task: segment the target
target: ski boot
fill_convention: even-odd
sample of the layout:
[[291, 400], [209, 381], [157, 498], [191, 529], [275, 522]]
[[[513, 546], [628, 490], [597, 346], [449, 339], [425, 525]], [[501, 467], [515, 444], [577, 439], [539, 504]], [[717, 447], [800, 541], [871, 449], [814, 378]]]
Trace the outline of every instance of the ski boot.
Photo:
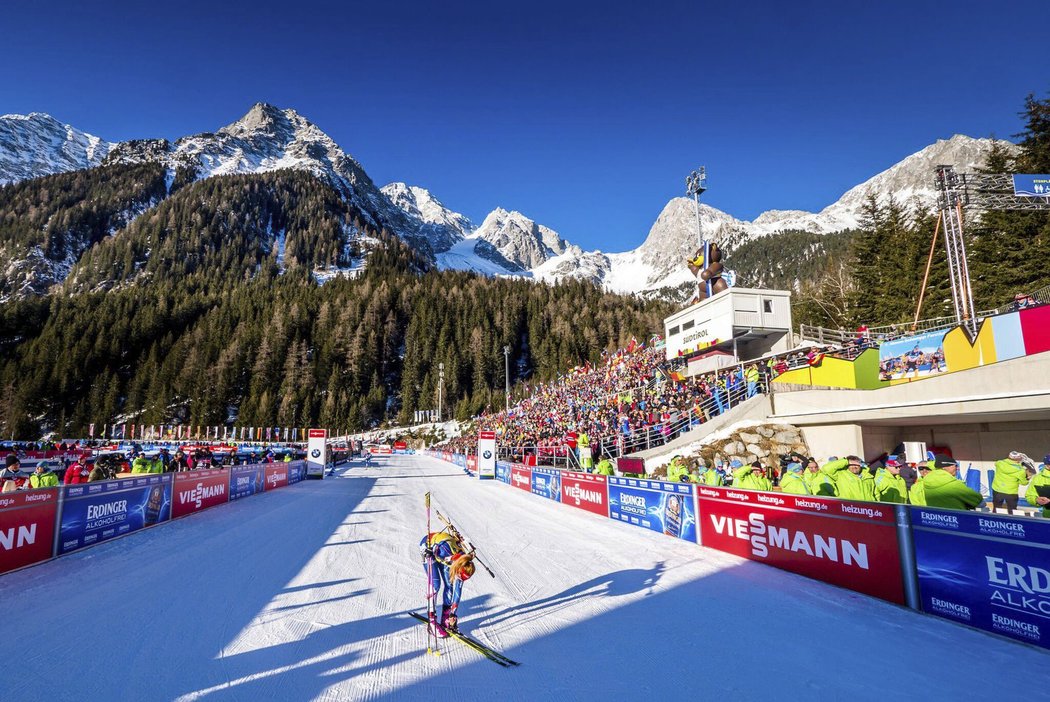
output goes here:
[[452, 606], [443, 608], [441, 618], [441, 627], [447, 631], [458, 632], [458, 619], [455, 612], [456, 607], [453, 604]]
[[449, 635], [444, 625], [438, 621], [434, 612], [429, 612], [429, 620], [428, 627], [429, 633], [439, 638], [448, 638]]

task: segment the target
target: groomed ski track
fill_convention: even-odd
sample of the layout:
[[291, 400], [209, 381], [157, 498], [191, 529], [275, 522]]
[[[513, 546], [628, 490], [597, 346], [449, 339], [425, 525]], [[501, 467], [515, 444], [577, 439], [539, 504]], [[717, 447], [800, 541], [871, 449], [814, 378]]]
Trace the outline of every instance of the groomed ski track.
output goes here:
[[[341, 468], [332, 480], [310, 481], [215, 509], [0, 578], [6, 660], [0, 692], [8, 700], [245, 700], [450, 700], [813, 699], [972, 699], [988, 686], [992, 670], [1011, 670], [1016, 692], [1050, 690], [1050, 667], [1045, 653], [774, 569], [591, 515], [503, 485], [469, 479], [458, 469], [428, 457], [394, 456]], [[405, 612], [424, 609], [425, 586], [416, 546], [424, 531], [423, 493], [430, 490], [437, 508], [454, 519], [499, 577], [493, 580], [481, 570], [467, 584], [461, 618], [463, 629], [523, 664], [506, 670], [455, 641], [444, 642], [442, 657], [426, 656], [424, 627]]]

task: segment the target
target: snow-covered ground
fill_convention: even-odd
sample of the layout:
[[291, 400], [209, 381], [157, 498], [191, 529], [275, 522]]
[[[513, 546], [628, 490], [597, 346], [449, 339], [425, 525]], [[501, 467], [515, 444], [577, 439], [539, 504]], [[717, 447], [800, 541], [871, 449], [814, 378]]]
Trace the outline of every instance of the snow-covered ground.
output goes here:
[[[594, 516], [502, 485], [469, 479], [453, 467], [427, 457], [379, 457], [374, 467], [350, 466], [332, 480], [307, 482], [227, 505], [0, 578], [6, 659], [0, 694], [8, 700], [348, 700], [381, 698], [438, 700], [825, 699], [972, 699], [989, 686], [993, 670], [1010, 671], [1007, 694], [1036, 695], [1050, 687], [1046, 653], [787, 573]], [[479, 573], [467, 583], [461, 626], [523, 664], [504, 670], [456, 642], [446, 642], [442, 657], [426, 656], [424, 628], [405, 612], [424, 609], [425, 587], [416, 546], [424, 531], [423, 492], [476, 542], [498, 578]]]

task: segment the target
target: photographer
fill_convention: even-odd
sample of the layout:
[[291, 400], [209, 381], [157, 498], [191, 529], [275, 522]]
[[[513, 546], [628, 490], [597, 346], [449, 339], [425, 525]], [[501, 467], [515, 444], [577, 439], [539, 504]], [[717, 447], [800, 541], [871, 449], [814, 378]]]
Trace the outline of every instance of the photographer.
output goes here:
[[1019, 497], [1018, 493], [1020, 486], [1027, 484], [1035, 472], [1034, 462], [1024, 453], [1012, 451], [1007, 458], [996, 462], [994, 477], [991, 487], [993, 495], [993, 511], [997, 512], [1000, 505], [1005, 506], [1008, 514], [1012, 515], [1018, 504]]

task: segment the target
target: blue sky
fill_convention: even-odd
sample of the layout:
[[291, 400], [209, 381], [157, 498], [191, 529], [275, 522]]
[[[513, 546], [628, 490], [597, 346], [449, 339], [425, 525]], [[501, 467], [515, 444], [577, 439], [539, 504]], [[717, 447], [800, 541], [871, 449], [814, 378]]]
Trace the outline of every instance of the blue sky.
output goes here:
[[448, 206], [478, 221], [496, 205], [519, 210], [585, 247], [617, 252], [637, 246], [668, 199], [683, 193], [685, 174], [704, 163], [711, 179], [705, 201], [743, 219], [770, 208], [819, 210], [849, 188], [928, 144], [956, 133], [1008, 137], [1022, 128], [1017, 114], [1029, 92], [1045, 97], [1050, 8], [1045, 3], [929, 2], [665, 2], [616, 4], [580, 2], [481, 3], [239, 2], [13, 2], [0, 15], [0, 113], [42, 111], [104, 138], [174, 137], [216, 129], [238, 118], [257, 100], [297, 109], [357, 158], [379, 185], [398, 179], [427, 187]]

